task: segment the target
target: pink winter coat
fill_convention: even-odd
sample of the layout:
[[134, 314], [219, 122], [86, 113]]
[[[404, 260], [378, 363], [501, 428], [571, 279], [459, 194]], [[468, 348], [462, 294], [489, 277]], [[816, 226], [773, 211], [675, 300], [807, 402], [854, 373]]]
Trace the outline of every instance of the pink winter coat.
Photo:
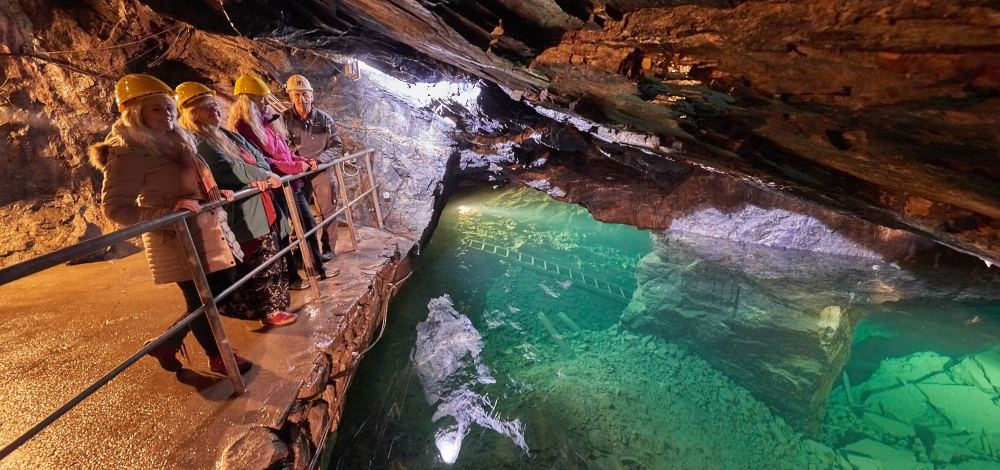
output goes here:
[[[279, 135], [268, 125], [264, 126], [266, 142], [261, 142], [254, 133], [250, 125], [244, 121], [239, 121], [236, 125], [235, 131], [246, 139], [260, 150], [273, 170], [280, 175], [294, 175], [302, 172], [301, 162], [309, 162], [312, 160], [293, 154], [290, 150], [284, 137]], [[278, 118], [278, 115], [262, 114], [260, 119], [265, 123], [269, 123]], [[299, 190], [301, 186], [299, 179], [291, 182], [291, 190]]]

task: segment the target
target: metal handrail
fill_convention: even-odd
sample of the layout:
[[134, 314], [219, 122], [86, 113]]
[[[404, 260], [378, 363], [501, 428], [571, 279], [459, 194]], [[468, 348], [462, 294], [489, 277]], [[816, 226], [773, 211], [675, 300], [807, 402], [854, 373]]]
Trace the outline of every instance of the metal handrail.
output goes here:
[[[369, 160], [375, 149], [367, 149], [320, 165], [317, 169], [281, 178], [295, 232], [302, 235], [219, 294], [213, 295], [208, 288], [203, 268], [186, 225], [189, 218], [197, 213], [181, 211], [130, 226], [0, 270], [0, 286], [70, 261], [140, 235], [175, 223], [186, 239], [186, 255], [195, 257], [190, 261], [195, 269], [194, 279], [204, 305], [183, 317], [170, 328], [96, 381], [0, 450], [1, 461], [25, 443], [105, 385], [180, 330], [187, 327], [199, 315], [206, 314], [209, 318], [216, 341], [220, 348], [235, 394], [241, 394], [245, 389], [216, 309], [216, 304], [258, 274], [340, 215], [346, 212], [350, 221], [350, 208], [371, 193], [376, 208], [378, 227], [383, 228], [377, 199], [374, 193], [376, 189]], [[344, 203], [343, 207], [322, 221], [313, 229], [303, 234], [298, 207], [293, 202], [289, 183], [318, 173], [333, 167], [341, 185], [340, 164], [364, 156], [372, 187], [354, 199]], [[255, 187], [236, 192], [232, 201], [224, 200], [202, 205], [198, 213], [263, 193]], [[317, 272], [310, 256], [303, 256], [314, 293], [319, 297]], [[356, 233], [352, 222], [349, 229], [356, 250]], [[340, 191], [346, 201], [346, 194], [342, 185]]]
[[[161, 228], [196, 214], [189, 211], [180, 211], [154, 219], [138, 223], [105, 235], [99, 236], [17, 264], [0, 269], [0, 286], [10, 283], [19, 279], [79, 258], [95, 251], [108, 248], [117, 243], [133, 238], [149, 231]], [[337, 164], [374, 152], [374, 149], [368, 149], [318, 166], [317, 170], [281, 177], [283, 183], [302, 178], [321, 172]], [[215, 203], [202, 205], [201, 211], [209, 210], [262, 193], [263, 192], [255, 188], [249, 188], [235, 193], [233, 201], [222, 200]]]

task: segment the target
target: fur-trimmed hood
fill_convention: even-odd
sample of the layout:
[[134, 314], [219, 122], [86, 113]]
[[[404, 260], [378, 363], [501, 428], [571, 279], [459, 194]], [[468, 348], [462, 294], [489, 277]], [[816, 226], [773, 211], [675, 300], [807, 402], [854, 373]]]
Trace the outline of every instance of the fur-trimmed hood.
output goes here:
[[91, 164], [96, 168], [103, 171], [110, 155], [117, 150], [125, 150], [126, 146], [123, 134], [124, 123], [119, 120], [113, 124], [111, 131], [107, 136], [104, 142], [95, 144], [89, 147], [88, 152]]

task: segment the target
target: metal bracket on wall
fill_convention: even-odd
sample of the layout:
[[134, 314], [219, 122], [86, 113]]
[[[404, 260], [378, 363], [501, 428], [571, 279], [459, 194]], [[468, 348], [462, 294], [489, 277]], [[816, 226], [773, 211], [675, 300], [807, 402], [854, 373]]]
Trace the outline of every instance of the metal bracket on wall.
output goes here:
[[360, 79], [360, 71], [359, 64], [357, 59], [352, 58], [347, 61], [344, 67], [344, 74], [354, 80]]

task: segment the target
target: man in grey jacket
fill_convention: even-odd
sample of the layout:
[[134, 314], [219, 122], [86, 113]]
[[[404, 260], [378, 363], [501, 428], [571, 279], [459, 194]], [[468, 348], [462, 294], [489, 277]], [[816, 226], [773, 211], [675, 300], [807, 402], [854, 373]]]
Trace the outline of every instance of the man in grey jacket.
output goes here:
[[[294, 108], [286, 110], [282, 116], [290, 138], [289, 146], [292, 151], [303, 157], [317, 160], [320, 164], [327, 163], [343, 156], [343, 146], [336, 124], [328, 114], [313, 107], [313, 89], [307, 79], [300, 75], [293, 75], [287, 80], [286, 87]], [[313, 194], [324, 219], [332, 215], [337, 209], [337, 194], [334, 190], [333, 170], [329, 169], [312, 177], [303, 189], [308, 200], [309, 194]], [[338, 222], [334, 220], [324, 228], [327, 240], [323, 245], [323, 261], [333, 260], [338, 236]]]

